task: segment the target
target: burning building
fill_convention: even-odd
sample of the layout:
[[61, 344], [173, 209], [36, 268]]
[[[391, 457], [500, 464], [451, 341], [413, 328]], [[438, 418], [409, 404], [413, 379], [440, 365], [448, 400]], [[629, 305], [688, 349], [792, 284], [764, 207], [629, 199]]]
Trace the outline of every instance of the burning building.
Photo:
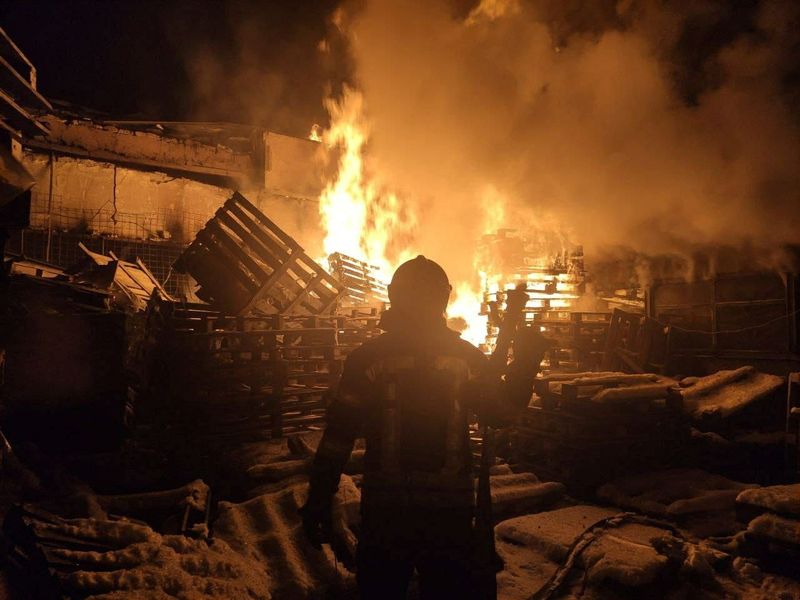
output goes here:
[[[46, 98], [37, 88], [37, 70], [0, 29], [0, 240], [5, 242], [0, 284], [0, 509], [4, 539], [0, 589], [35, 598], [187, 597], [264, 598], [353, 597], [356, 540], [366, 538], [358, 507], [374, 471], [375, 451], [361, 437], [342, 462], [327, 545], [318, 551], [308, 533], [309, 481], [320, 481], [321, 464], [359, 414], [340, 404], [352, 391], [353, 352], [360, 361], [392, 325], [391, 279], [398, 266], [421, 254], [440, 260], [451, 280], [446, 324], [489, 357], [477, 387], [481, 401], [525, 396], [518, 412], [504, 421], [465, 403], [460, 459], [470, 463], [469, 487], [487, 552], [471, 569], [482, 574], [500, 557], [493, 597], [795, 597], [800, 591], [795, 565], [800, 553], [800, 333], [796, 241], [776, 224], [774, 245], [743, 244], [737, 215], [753, 216], [750, 193], [773, 189], [776, 215], [784, 209], [794, 177], [777, 157], [741, 147], [724, 109], [764, 99], [748, 87], [761, 75], [741, 72], [739, 45], [718, 58], [730, 77], [688, 109], [671, 97], [658, 61], [643, 48], [668, 15], [638, 3], [621, 3], [609, 14], [597, 9], [597, 31], [577, 21], [567, 30], [554, 6], [482, 1], [454, 15], [440, 7], [367, 2], [357, 17], [337, 10], [320, 53], [347, 40], [360, 83], [338, 87], [324, 102], [330, 121], [291, 136], [252, 124], [122, 118]], [[426, 437], [441, 431], [435, 394], [421, 382], [453, 383], [454, 362], [435, 358], [410, 381], [404, 360], [370, 363], [366, 385], [386, 384], [397, 423]], [[771, 8], [756, 25], [776, 53], [789, 36]], [[715, 200], [723, 187], [735, 210], [710, 217], [697, 198]], [[396, 413], [408, 388], [431, 402], [418, 411]], [[414, 314], [426, 326], [404, 332], [415, 344], [434, 326], [421, 310]], [[798, 145], [776, 133], [778, 153], [791, 158]], [[762, 124], [769, 131], [783, 113], [769, 104]], [[758, 41], [743, 37], [738, 42], [763, 59]], [[508, 53], [507, 40], [518, 40], [521, 54]], [[425, 465], [436, 450], [413, 457]]]

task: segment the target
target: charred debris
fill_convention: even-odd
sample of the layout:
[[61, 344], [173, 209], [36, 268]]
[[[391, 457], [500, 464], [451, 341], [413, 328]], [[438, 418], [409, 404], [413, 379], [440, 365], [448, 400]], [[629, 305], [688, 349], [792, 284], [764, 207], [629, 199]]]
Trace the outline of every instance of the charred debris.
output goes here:
[[[152, 125], [67, 118], [36, 91], [34, 67], [1, 31], [4, 46], [2, 122], [9, 143], [0, 156], [0, 239], [5, 245], [0, 294], [0, 510], [3, 554], [0, 590], [25, 598], [270, 598], [351, 597], [356, 584], [343, 555], [354, 552], [364, 448], [354, 450], [338, 493], [333, 525], [339, 553], [313, 551], [302, 534], [297, 509], [304, 503], [309, 466], [324, 427], [327, 400], [349, 352], [380, 332], [380, 306], [387, 301], [386, 288], [369, 264], [335, 253], [326, 270], [261, 210], [241, 192], [214, 195], [260, 165], [277, 195], [302, 212], [302, 194], [287, 194], [285, 174], [267, 166], [251, 136], [214, 126], [173, 125], [169, 137]], [[564, 255], [546, 269], [529, 266], [522, 239], [502, 230], [483, 242], [506, 260], [511, 285], [523, 278], [535, 300], [525, 319], [552, 341], [527, 410], [514, 426], [501, 431], [491, 479], [497, 549], [506, 566], [497, 576], [500, 598], [627, 597], [800, 598], [800, 482], [800, 377], [797, 273], [733, 272], [693, 281], [663, 279], [640, 291], [609, 287], [603, 310], [560, 307], [549, 299], [582, 292], [583, 254]], [[137, 164], [142, 178], [199, 177], [216, 212], [203, 225], [178, 227], [167, 216], [146, 230], [148, 243], [160, 249], [151, 266], [136, 255], [143, 245], [125, 241], [123, 213], [115, 212], [109, 222], [116, 235], [98, 236], [94, 220], [54, 227], [71, 213], [65, 205], [59, 213], [24, 166], [49, 164], [51, 178], [60, 152], [69, 177], [97, 178], [112, 173], [116, 201], [117, 169]], [[485, 294], [487, 314], [502, 312], [505, 286]], [[485, 349], [490, 350], [496, 331], [490, 317]], [[263, 137], [273, 150], [294, 142]], [[477, 463], [482, 441], [476, 428], [472, 441]], [[47, 214], [34, 210], [46, 199]]]

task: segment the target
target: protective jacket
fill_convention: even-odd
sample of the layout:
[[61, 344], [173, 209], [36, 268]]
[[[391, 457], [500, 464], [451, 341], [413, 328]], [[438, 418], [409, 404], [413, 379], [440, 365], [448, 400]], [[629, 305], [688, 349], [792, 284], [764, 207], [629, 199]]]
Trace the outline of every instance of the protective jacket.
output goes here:
[[505, 383], [487, 373], [488, 361], [480, 351], [448, 328], [442, 319], [426, 326], [401, 324], [388, 325], [388, 332], [364, 344], [348, 357], [337, 393], [328, 409], [328, 423], [312, 467], [308, 507], [324, 509], [330, 502], [357, 437], [363, 436], [366, 441], [362, 495], [362, 511], [386, 508], [468, 508], [474, 505], [474, 478], [469, 440], [469, 418], [476, 411], [496, 415], [499, 401], [503, 397], [509, 409], [524, 407], [530, 398], [533, 373], [510, 373]]

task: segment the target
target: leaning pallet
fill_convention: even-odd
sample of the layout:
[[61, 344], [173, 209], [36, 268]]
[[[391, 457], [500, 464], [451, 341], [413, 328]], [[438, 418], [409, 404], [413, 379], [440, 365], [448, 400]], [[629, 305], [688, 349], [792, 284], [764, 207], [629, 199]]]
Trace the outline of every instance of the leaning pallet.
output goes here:
[[256, 311], [267, 314], [300, 314], [313, 315], [331, 313], [343, 290], [342, 285], [304, 252], [301, 246], [239, 193], [235, 192], [197, 234], [195, 239], [173, 265], [176, 271], [190, 274], [200, 285], [196, 293], [198, 297], [229, 313], [239, 315]]

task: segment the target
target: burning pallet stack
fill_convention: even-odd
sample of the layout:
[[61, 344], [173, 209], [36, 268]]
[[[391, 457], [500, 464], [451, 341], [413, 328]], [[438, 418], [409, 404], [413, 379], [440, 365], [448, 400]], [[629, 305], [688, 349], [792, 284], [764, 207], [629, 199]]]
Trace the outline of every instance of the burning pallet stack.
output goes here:
[[[481, 270], [488, 274], [481, 313], [489, 315], [493, 304], [501, 315], [505, 308], [506, 291], [523, 285], [529, 297], [524, 313], [526, 322], [532, 324], [548, 311], [567, 311], [581, 294], [584, 279], [583, 254], [580, 246], [572, 251], [565, 251], [544, 258], [536, 243], [520, 235], [514, 230], [503, 229], [494, 234], [484, 236], [481, 247], [482, 263]], [[484, 350], [492, 352], [499, 328], [490, 318], [487, 328], [487, 336]]]
[[331, 272], [344, 287], [344, 291], [340, 297], [336, 313], [338, 318], [338, 344], [343, 353], [348, 353], [369, 339], [380, 334], [379, 324], [381, 312], [389, 303], [387, 283], [380, 279], [377, 267], [340, 253], [333, 253], [328, 259]]
[[553, 375], [537, 379], [535, 385], [536, 400], [521, 421], [517, 432], [519, 461], [530, 466], [535, 472], [553, 480], [562, 481], [577, 489], [589, 489], [600, 481], [607, 480], [615, 475], [663, 464], [689, 432], [681, 411], [681, 397], [673, 380], [652, 374], [631, 375], [615, 372], [594, 372]]

